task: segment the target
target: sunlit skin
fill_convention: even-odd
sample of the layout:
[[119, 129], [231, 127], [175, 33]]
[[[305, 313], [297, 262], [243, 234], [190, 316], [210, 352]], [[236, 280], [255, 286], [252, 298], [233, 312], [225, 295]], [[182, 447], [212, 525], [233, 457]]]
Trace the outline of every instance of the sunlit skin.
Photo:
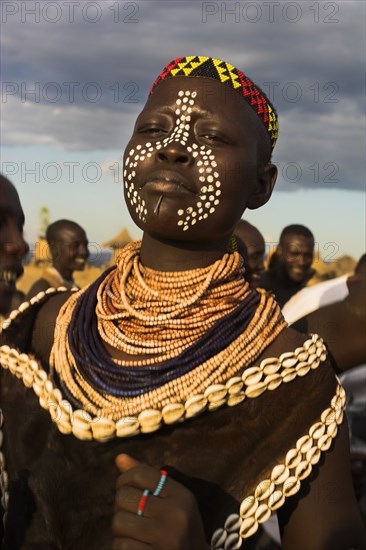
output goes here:
[[89, 256], [87, 235], [82, 228], [74, 227], [76, 228], [66, 227], [59, 231], [58, 240], [50, 244], [51, 253], [52, 255], [53, 265], [59, 272], [64, 279], [70, 281], [72, 277], [73, 272], [83, 270]]
[[15, 285], [17, 279], [22, 275], [23, 271], [22, 260], [27, 253], [29, 249], [28, 245], [23, 237], [24, 215], [17, 192], [11, 183], [4, 177], [0, 175], [0, 313], [4, 315], [8, 313], [11, 306], [11, 300], [16, 288]]
[[278, 248], [278, 254], [282, 261], [286, 272], [290, 280], [296, 283], [304, 283], [311, 277], [311, 268], [314, 258], [314, 242], [312, 238], [294, 234], [295, 235], [288, 234], [283, 237]]
[[[226, 252], [227, 244], [237, 222], [246, 208], [258, 208], [269, 200], [276, 178], [276, 166], [263, 162], [259, 150], [259, 139], [269, 140], [262, 124], [250, 107], [236, 92], [230, 89], [224, 90], [222, 85], [210, 79], [178, 78], [163, 81], [150, 97], [137, 120], [132, 137], [126, 148], [124, 158], [124, 187], [126, 202], [133, 220], [144, 231], [141, 252], [141, 261], [150, 267], [160, 270], [182, 270], [206, 266], [218, 259]], [[181, 105], [176, 101], [188, 97], [189, 120], [184, 120], [184, 134], [178, 132], [181, 123]], [[218, 101], [223, 108], [217, 109]]]
[[252, 287], [256, 287], [259, 279], [264, 270], [265, 242], [263, 237], [257, 228], [244, 220], [240, 220], [237, 225], [234, 233], [237, 239], [240, 253], [240, 244], [243, 243], [245, 250], [245, 256], [246, 278], [250, 283]]

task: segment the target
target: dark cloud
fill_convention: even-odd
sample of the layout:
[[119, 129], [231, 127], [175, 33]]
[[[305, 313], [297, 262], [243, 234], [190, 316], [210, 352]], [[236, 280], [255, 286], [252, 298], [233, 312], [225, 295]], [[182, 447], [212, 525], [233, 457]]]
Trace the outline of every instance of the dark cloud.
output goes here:
[[[19, 16], [9, 16], [3, 27], [3, 89], [9, 93], [3, 100], [5, 124], [3, 144], [23, 145], [32, 141], [55, 144], [66, 149], [116, 149], [116, 144], [125, 143], [130, 132], [135, 114], [144, 102], [152, 81], [168, 60], [181, 55], [210, 55], [226, 59], [241, 68], [271, 96], [280, 114], [281, 137], [277, 155], [279, 163], [297, 162], [302, 169], [302, 177], [297, 181], [289, 182], [282, 178], [279, 187], [294, 188], [305, 186], [361, 189], [364, 181], [363, 167], [364, 147], [361, 121], [364, 116], [364, 54], [359, 46], [364, 40], [364, 4], [357, 2], [290, 2], [272, 3], [273, 21], [268, 3], [238, 2], [128, 2], [105, 2], [83, 3], [100, 6], [100, 19], [94, 23], [90, 21], [97, 13], [93, 7], [81, 14], [81, 7], [75, 8], [75, 22], [70, 22], [64, 9], [61, 19], [53, 24], [42, 19], [35, 24], [29, 16], [24, 24]], [[338, 176], [331, 176], [331, 162], [338, 164]], [[36, 86], [39, 103], [35, 103], [36, 96], [25, 93]], [[25, 98], [33, 105], [28, 109], [20, 109]], [[312, 174], [317, 162], [320, 168], [318, 177]], [[49, 10], [48, 18], [56, 17]]]

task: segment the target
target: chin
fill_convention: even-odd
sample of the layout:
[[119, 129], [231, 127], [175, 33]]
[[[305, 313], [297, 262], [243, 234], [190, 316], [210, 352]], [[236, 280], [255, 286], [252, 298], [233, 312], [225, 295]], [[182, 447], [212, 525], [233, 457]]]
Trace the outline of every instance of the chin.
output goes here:
[[174, 217], [169, 213], [162, 211], [158, 215], [149, 212], [144, 220], [139, 217], [136, 212], [129, 209], [131, 217], [134, 222], [143, 232], [148, 234], [152, 237], [158, 239], [171, 240], [186, 241], [188, 234], [193, 232], [189, 231], [183, 232], [181, 228], [177, 224], [178, 219], [174, 216]]
[[77, 263], [73, 265], [71, 269], [73, 270], [71, 271], [82, 271], [84, 270], [86, 266], [86, 262], [83, 264], [81, 264]]
[[183, 232], [180, 228], [176, 227], [172, 227], [163, 222], [159, 224], [155, 223], [148, 223], [147, 221], [141, 229], [147, 234], [156, 239], [164, 241], [169, 241], [186, 242], [192, 240], [197, 240], [193, 238], [189, 231]]
[[307, 280], [307, 275], [303, 275], [299, 276], [290, 275], [290, 279], [295, 283], [298, 284], [302, 284], [306, 282]]

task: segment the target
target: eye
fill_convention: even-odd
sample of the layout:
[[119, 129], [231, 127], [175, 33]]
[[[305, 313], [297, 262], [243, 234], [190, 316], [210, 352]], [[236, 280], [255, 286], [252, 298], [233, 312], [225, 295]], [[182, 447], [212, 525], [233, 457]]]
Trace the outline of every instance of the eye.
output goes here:
[[214, 140], [219, 140], [221, 139], [218, 135], [211, 133], [208, 133], [201, 135], [201, 137], [206, 139], [216, 141]]
[[154, 136], [163, 135], [167, 133], [167, 128], [166, 130], [165, 126], [160, 123], [154, 122], [150, 121], [152, 122], [146, 122], [141, 124], [137, 129], [137, 133], [140, 134], [146, 134], [150, 136]]
[[202, 140], [212, 143], [218, 143], [216, 144], [222, 143], [226, 143], [227, 141], [221, 134], [215, 131], [209, 130], [211, 131], [204, 131], [200, 132], [199, 137]]
[[141, 132], [139, 133], [145, 133], [154, 134], [159, 133], [164, 131], [160, 128], [156, 127], [149, 127], [139, 131]]

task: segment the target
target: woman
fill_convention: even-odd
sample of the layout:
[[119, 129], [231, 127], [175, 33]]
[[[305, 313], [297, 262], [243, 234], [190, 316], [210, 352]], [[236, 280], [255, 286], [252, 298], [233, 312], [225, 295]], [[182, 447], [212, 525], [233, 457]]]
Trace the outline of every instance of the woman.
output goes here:
[[[243, 542], [248, 547], [260, 524], [276, 509], [281, 526], [283, 548], [361, 548], [364, 536], [348, 473], [348, 433], [343, 420], [344, 392], [335, 379], [320, 337], [303, 335], [287, 328], [277, 303], [263, 292], [249, 290], [240, 255], [226, 251], [234, 228], [246, 208], [258, 208], [268, 201], [275, 183], [276, 169], [269, 159], [277, 137], [277, 116], [265, 96], [245, 75], [224, 61], [203, 57], [180, 58], [169, 63], [154, 83], [147, 103], [138, 118], [124, 157], [124, 193], [132, 218], [143, 230], [143, 241], [127, 245], [116, 264], [89, 287], [69, 296], [61, 291], [54, 297], [39, 295], [32, 306], [12, 315], [3, 336], [21, 351], [29, 350], [36, 358], [2, 347], [3, 445], [10, 490], [6, 523], [6, 544], [12, 548], [59, 548], [168, 549], [239, 548]], [[35, 318], [31, 335], [23, 329], [28, 317]]]

